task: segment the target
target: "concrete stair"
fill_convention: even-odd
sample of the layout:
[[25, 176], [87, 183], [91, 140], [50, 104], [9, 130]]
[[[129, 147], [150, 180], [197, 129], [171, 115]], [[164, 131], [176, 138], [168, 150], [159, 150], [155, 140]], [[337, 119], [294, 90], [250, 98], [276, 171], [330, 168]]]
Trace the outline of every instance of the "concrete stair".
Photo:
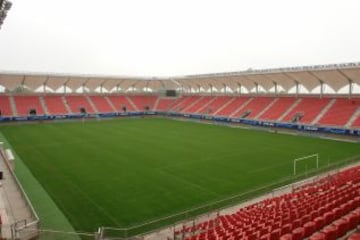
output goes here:
[[139, 111], [139, 110], [132, 100], [131, 101], [131, 97], [130, 99], [127, 95], [126, 98], [130, 104], [135, 110], [135, 111]]
[[311, 124], [313, 124], [313, 125], [318, 123], [320, 120], [333, 105], [335, 104], [336, 100], [337, 99], [332, 99], [321, 111], [312, 122]]
[[[32, 212], [31, 208], [26, 201], [22, 192], [21, 187], [17, 183], [16, 176], [12, 173], [10, 169], [6, 163], [6, 160], [2, 157], [4, 156], [3, 152], [0, 156], [0, 167], [3, 174], [3, 179], [1, 180], [0, 197], [0, 202], [1, 214], [2, 222], [3, 226], [10, 226], [16, 222], [20, 223], [25, 222], [29, 223], [34, 221], [36, 219]], [[6, 237], [6, 239], [11, 239], [11, 232], [9, 227], [3, 227], [1, 233], [2, 237]], [[3, 209], [7, 209], [4, 212]]]
[[348, 122], [346, 123], [345, 127], [349, 127], [347, 128], [351, 127], [354, 122], [360, 115], [360, 107], [358, 107], [356, 111], [354, 113], [350, 118]]
[[187, 112], [188, 108], [189, 109], [193, 106], [200, 101], [201, 101], [202, 98], [203, 100], [203, 96], [199, 97], [198, 99], [191, 103], [181, 111], [183, 112]]
[[279, 99], [280, 98], [275, 98], [272, 102], [265, 107], [261, 112], [260, 110], [260, 113], [256, 115], [257, 116], [253, 119], [259, 119], [259, 117], [274, 105]]
[[235, 101], [235, 99], [237, 98], [233, 97], [230, 99], [222, 106], [211, 115], [216, 115], [217, 113], [221, 111], [229, 105], [234, 101]]
[[90, 96], [86, 96], [86, 98], [90, 105], [93, 109], [95, 113], [99, 113], [98, 109], [97, 108], [91, 99]]
[[18, 114], [15, 101], [13, 96], [9, 96], [10, 105], [13, 113], [13, 117], [14, 115], [15, 117], [19, 115]]
[[70, 114], [72, 113], [70, 106], [68, 104], [65, 96], [63, 96], [61, 97], [65, 107], [69, 115]]
[[158, 106], [160, 99], [160, 97], [157, 97], [156, 102], [155, 100], [154, 106], [152, 110], [153, 111], [157, 111]]
[[177, 99], [169, 106], [169, 110], [176, 110], [181, 104], [184, 100], [185, 99], [181, 99], [177, 102], [175, 102], [179, 99]]
[[40, 96], [39, 99], [41, 105], [44, 111], [44, 114], [47, 115], [49, 114], [49, 112], [43, 96]]
[[299, 105], [299, 103], [303, 100], [300, 98], [298, 99], [281, 115], [277, 121], [282, 121], [295, 107]]
[[112, 108], [113, 112], [117, 112], [117, 110], [113, 104], [108, 97], [109, 96], [105, 96], [105, 100], [107, 101], [111, 108]]
[[217, 97], [213, 97], [212, 99], [198, 109], [195, 113], [203, 113], [201, 112], [205, 109], [213, 102], [217, 99]]
[[234, 116], [238, 113], [254, 99], [254, 97], [253, 99], [252, 97], [248, 99], [240, 106], [232, 113], [231, 113], [229, 117], [233, 117]]

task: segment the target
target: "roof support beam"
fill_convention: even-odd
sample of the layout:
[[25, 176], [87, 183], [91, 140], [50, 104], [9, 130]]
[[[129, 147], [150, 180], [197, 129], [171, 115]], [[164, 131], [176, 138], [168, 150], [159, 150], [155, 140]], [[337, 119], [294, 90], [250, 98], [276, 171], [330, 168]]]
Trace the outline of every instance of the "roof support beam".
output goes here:
[[164, 80], [159, 80], [159, 82], [163, 89], [166, 89], [166, 84], [165, 86]]
[[274, 84], [274, 88], [275, 96], [279, 95], [278, 94], [278, 86], [277, 82], [274, 81], [273, 84]]
[[136, 83], [133, 83], [131, 86], [131, 91], [134, 92], [135, 92], [135, 89]]
[[147, 80], [145, 88], [145, 91], [148, 91], [148, 87], [150, 82], [150, 80]]
[[102, 95], [103, 91], [103, 86], [106, 81], [106, 79], [102, 81], [99, 86], [100, 86], [100, 92]]
[[296, 98], [298, 98], [299, 92], [299, 82], [297, 81], [295, 82], [296, 86], [295, 84], [296, 88]]
[[227, 95], [227, 86], [224, 82], [223, 84], [224, 94]]
[[48, 76], [47, 75], [46, 79], [43, 84], [43, 92], [46, 93], [46, 87], [50, 77]]
[[85, 88], [86, 84], [90, 81], [90, 78], [88, 78], [82, 85], [82, 90], [84, 94], [85, 92]]
[[174, 82], [174, 83], [180, 87], [182, 86], [179, 82], [171, 78], [170, 81]]
[[238, 95], [241, 95], [242, 93], [242, 84], [239, 82], [237, 82], [238, 88]]
[[132, 92], [136, 91], [134, 90], [136, 85], [138, 84], [140, 80], [138, 80], [131, 85], [132, 91]]
[[283, 74], [289, 78], [294, 81], [296, 90], [296, 98], [297, 98], [299, 94], [299, 89], [300, 91], [299, 87], [299, 83], [300, 85], [299, 81], [289, 74], [285, 72]]
[[22, 80], [21, 83], [21, 87], [23, 91], [25, 87], [26, 75], [24, 75]]
[[349, 99], [353, 98], [352, 97], [353, 87], [353, 82], [351, 79], [349, 82]]
[[187, 85], [183, 84], [182, 87], [183, 91], [182, 89], [183, 93], [187, 94], [185, 93], [188, 93], [190, 90], [191, 92], [191, 85]]
[[64, 94], [68, 93], [67, 92], [67, 85], [71, 78], [69, 76], [66, 81], [65, 81], [63, 85], [64, 89]]
[[312, 72], [311, 71], [307, 71], [308, 73], [319, 81], [320, 87], [320, 98], [323, 98], [324, 90], [324, 81]]
[[324, 93], [324, 82], [322, 81], [320, 81], [320, 98], [322, 98]]
[[185, 85], [184, 83], [183, 88], [183, 90], [185, 94], [187, 94], [191, 92], [191, 85]]
[[125, 80], [126, 79], [121, 79], [120, 82], [119, 81], [116, 85], [116, 93], [120, 92], [120, 86]]
[[352, 98], [353, 88], [353, 80], [347, 76], [344, 72], [339, 69], [337, 69], [337, 72], [341, 75], [348, 80], [349, 86], [349, 96], [348, 96], [350, 100]]

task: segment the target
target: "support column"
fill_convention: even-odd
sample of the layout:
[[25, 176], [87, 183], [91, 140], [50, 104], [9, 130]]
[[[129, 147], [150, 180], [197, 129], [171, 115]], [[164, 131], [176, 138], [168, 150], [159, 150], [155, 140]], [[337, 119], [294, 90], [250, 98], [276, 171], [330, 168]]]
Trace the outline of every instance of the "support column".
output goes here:
[[242, 86], [241, 83], [237, 83], [238, 85], [238, 95], [241, 95], [242, 93], [242, 89], [241, 91]]
[[323, 81], [320, 80], [320, 98], [323, 98], [324, 89], [324, 85]]
[[46, 93], [46, 89], [47, 83], [49, 79], [49, 76], [47, 76], [46, 79], [43, 84], [43, 92]]
[[23, 79], [21, 83], [21, 89], [22, 87], [21, 91], [24, 91], [25, 87], [25, 83], [26, 77], [24, 74]]
[[279, 95], [278, 94], [278, 87], [277, 82], [273, 82], [274, 84], [275, 96]]
[[259, 86], [257, 82], [255, 82], [256, 94], [257, 96], [259, 93]]
[[353, 98], [352, 97], [353, 87], [353, 81], [351, 80], [349, 80], [349, 99]]
[[299, 92], [299, 82], [297, 81], [295, 82], [296, 86], [296, 98], [298, 98]]
[[131, 85], [132, 91], [133, 92], [135, 92], [135, 84], [133, 84]]
[[227, 89], [226, 91], [227, 85], [224, 83], [223, 82], [224, 94], [225, 96], [227, 93]]

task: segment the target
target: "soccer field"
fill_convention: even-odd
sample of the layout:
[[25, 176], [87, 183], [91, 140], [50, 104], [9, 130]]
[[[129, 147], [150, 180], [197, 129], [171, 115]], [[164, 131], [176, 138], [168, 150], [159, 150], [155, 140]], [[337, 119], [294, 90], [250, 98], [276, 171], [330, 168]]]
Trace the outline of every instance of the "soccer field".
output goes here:
[[[77, 231], [94, 231], [100, 226], [124, 227], [176, 213], [197, 206], [247, 191], [290, 176], [293, 172], [293, 159], [315, 153], [320, 153], [320, 166], [360, 155], [359, 144], [342, 142], [306, 137], [278, 134], [220, 126], [155, 118], [139, 119], [57, 123], [13, 125], [0, 125], [0, 130], [23, 161]], [[310, 170], [314, 167], [314, 160], [299, 165], [299, 171]]]

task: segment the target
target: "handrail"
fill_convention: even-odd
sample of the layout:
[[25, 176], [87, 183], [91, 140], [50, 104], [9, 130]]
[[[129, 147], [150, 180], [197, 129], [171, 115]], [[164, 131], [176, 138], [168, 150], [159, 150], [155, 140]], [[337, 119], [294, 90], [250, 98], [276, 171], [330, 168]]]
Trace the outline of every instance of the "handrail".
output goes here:
[[0, 151], [0, 153], [2, 156], [4, 162], [8, 169], [10, 173], [14, 179], [17, 186], [20, 190], [21, 195], [22, 195], [25, 200], [26, 203], [30, 209], [32, 214], [36, 221], [38, 221], [40, 220], [30, 200], [23, 187], [18, 179], [16, 175], [9, 165], [8, 160], [7, 162], [6, 157], [3, 151]]

